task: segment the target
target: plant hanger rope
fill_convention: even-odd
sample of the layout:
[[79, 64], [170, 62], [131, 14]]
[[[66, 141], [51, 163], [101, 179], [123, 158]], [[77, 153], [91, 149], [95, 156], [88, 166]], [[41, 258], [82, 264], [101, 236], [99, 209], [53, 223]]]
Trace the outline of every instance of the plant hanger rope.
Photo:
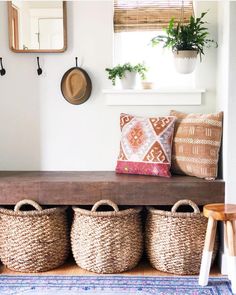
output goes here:
[[184, 0], [182, 0], [181, 10], [180, 17], [180, 24], [182, 25], [184, 22]]

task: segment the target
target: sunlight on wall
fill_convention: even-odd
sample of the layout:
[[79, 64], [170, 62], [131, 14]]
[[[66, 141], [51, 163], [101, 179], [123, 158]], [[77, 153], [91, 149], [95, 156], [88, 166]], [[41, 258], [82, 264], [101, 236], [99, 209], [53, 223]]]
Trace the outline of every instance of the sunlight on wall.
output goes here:
[[163, 34], [162, 31], [149, 31], [145, 32], [130, 32], [114, 33], [114, 64], [130, 62], [134, 64], [143, 62], [148, 67], [147, 80], [154, 82], [156, 87], [176, 86], [180, 87], [182, 86], [195, 87], [195, 77], [194, 73], [192, 74], [185, 75], [177, 73], [174, 67], [173, 58], [171, 49], [163, 49], [161, 45], [154, 47], [151, 46], [150, 41], [152, 38], [158, 34]]

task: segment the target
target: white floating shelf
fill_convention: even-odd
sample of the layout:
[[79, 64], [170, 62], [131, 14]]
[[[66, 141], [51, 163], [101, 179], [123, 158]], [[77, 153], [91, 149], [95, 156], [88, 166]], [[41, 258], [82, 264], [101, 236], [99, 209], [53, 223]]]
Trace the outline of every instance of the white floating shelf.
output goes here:
[[172, 105], [170, 106], [179, 105], [201, 105], [202, 99], [202, 94], [206, 91], [203, 89], [190, 89], [184, 88], [182, 89], [177, 88], [173, 89], [162, 89], [140, 90], [126, 90], [108, 89], [103, 91], [106, 97], [106, 104], [112, 106], [119, 106], [123, 105], [129, 106], [133, 105], [138, 106], [149, 106], [158, 105], [167, 106]]

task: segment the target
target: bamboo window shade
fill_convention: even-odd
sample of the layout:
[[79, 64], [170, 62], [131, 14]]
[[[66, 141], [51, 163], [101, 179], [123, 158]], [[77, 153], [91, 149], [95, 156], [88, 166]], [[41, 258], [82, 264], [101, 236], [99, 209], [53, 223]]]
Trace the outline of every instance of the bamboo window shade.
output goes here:
[[169, 22], [172, 17], [177, 21], [181, 21], [184, 23], [188, 23], [191, 15], [194, 15], [193, 10], [193, 1], [187, 0], [122, 0], [114, 0], [114, 32], [123, 32], [153, 30], [159, 30], [167, 27]]

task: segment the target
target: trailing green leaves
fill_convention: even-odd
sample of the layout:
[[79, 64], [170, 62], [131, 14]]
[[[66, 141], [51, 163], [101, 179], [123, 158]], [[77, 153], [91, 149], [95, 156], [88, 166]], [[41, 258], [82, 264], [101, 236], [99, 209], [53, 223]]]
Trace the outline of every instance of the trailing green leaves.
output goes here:
[[147, 71], [147, 69], [143, 64], [139, 63], [134, 66], [133, 67], [130, 63], [126, 63], [122, 65], [118, 64], [116, 67], [111, 68], [107, 68], [105, 69], [108, 73], [108, 79], [112, 80], [111, 81], [114, 86], [116, 82], [116, 78], [122, 79], [125, 75], [126, 70], [127, 71], [132, 72], [137, 72], [140, 76], [143, 81], [145, 78], [145, 74]]
[[174, 17], [170, 20], [168, 26], [165, 30], [167, 35], [158, 35], [154, 37], [151, 41], [152, 45], [155, 46], [159, 44], [159, 43], [163, 43], [163, 48], [170, 48], [174, 51], [185, 50], [197, 50], [200, 54], [200, 59], [202, 54], [204, 54], [204, 48], [208, 48], [213, 45], [213, 46], [218, 47], [217, 43], [213, 40], [208, 38], [209, 35], [208, 28], [205, 26], [207, 22], [202, 20], [207, 13], [208, 12], [203, 12], [199, 18], [195, 18], [191, 16], [187, 25], [185, 25], [179, 22], [175, 23]]

